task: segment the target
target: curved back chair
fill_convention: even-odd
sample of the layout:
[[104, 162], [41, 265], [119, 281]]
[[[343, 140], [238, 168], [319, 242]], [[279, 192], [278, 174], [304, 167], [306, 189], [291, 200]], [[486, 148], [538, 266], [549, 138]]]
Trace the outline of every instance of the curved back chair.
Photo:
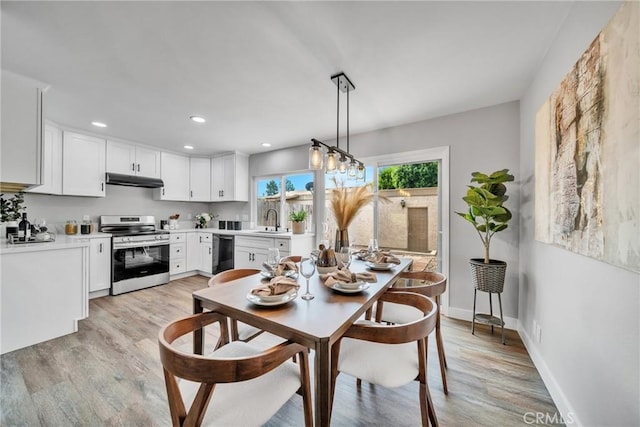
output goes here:
[[[230, 319], [230, 325], [231, 341], [242, 341], [247, 342], [260, 335], [263, 331], [254, 327], [238, 321], [234, 319]], [[208, 282], [208, 286], [217, 286], [238, 279], [260, 273], [261, 270], [257, 269], [233, 269], [229, 270], [223, 271], [211, 277]]]
[[435, 328], [438, 312], [435, 303], [423, 295], [407, 292], [387, 292], [379, 298], [385, 302], [411, 306], [422, 313], [421, 317], [411, 322], [402, 324], [386, 325], [365, 320], [359, 321], [352, 325], [332, 347], [331, 360], [332, 387], [331, 398], [332, 404], [335, 393], [336, 377], [341, 371], [360, 379], [387, 387], [399, 387], [417, 379], [420, 383], [419, 394], [422, 426], [439, 425], [427, 383], [427, 337]]
[[[439, 297], [446, 291], [447, 283], [447, 279], [444, 274], [436, 272], [420, 271], [422, 272], [403, 272], [398, 276], [399, 280], [386, 292], [409, 292], [418, 293], [434, 299], [439, 310], [441, 302]], [[419, 317], [420, 313], [416, 310], [410, 307], [402, 306], [395, 304], [384, 304], [380, 301], [376, 307], [376, 322], [399, 323], [405, 323], [413, 320]], [[438, 313], [435, 332], [443, 389], [444, 393], [448, 395], [448, 389], [445, 370], [447, 366], [441, 331], [441, 324], [440, 313]]]
[[[263, 351], [239, 340], [229, 343], [224, 340], [223, 345], [208, 356], [202, 356], [181, 351], [171, 344], [178, 338], [216, 322], [226, 336], [227, 322], [226, 317], [216, 311], [201, 313], [172, 322], [161, 329], [158, 340], [172, 422], [173, 426], [228, 425], [263, 425], [297, 392], [302, 395], [305, 426], [312, 426], [312, 413], [307, 350], [304, 346], [288, 341]], [[297, 365], [287, 359], [298, 353], [301, 362]]]

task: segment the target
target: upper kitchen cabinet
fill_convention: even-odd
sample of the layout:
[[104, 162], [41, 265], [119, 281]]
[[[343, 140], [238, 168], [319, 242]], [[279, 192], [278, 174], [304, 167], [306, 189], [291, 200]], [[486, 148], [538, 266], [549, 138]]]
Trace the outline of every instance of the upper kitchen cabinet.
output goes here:
[[211, 201], [248, 201], [249, 191], [248, 160], [248, 156], [240, 153], [234, 153], [211, 158]]
[[62, 154], [63, 150], [62, 131], [60, 128], [49, 124], [45, 124], [43, 133], [42, 156], [42, 173], [41, 177], [42, 185], [36, 186], [26, 191], [34, 193], [51, 194], [59, 195], [62, 194]]
[[147, 148], [126, 143], [107, 140], [107, 172], [128, 175], [133, 175], [154, 178], [160, 178], [160, 174], [161, 160], [160, 151]]
[[190, 160], [190, 184], [189, 201], [198, 201], [209, 202], [210, 200], [211, 186], [211, 160], [208, 158], [200, 158], [192, 157]]
[[1, 133], [0, 150], [2, 154], [0, 172], [0, 191], [18, 191], [41, 184], [41, 177], [43, 106], [43, 94], [46, 89], [45, 85], [24, 77], [2, 70], [1, 83]]
[[153, 198], [161, 200], [190, 201], [190, 161], [189, 157], [163, 152], [161, 152], [161, 179], [163, 180], [164, 186], [155, 190]]
[[63, 157], [62, 186], [63, 194], [67, 195], [84, 196], [105, 197], [105, 175], [106, 171], [105, 160], [105, 140], [103, 139], [71, 132], [63, 132]]

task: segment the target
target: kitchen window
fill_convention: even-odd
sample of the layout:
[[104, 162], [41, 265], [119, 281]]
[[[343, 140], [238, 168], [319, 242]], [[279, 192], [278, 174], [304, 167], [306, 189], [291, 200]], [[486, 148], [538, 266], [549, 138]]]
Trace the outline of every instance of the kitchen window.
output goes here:
[[314, 175], [311, 171], [303, 173], [256, 178], [256, 227], [274, 227], [276, 223], [276, 212], [277, 214], [277, 222], [282, 229], [291, 229], [291, 223], [288, 218], [291, 211], [307, 210], [307, 219], [305, 223], [306, 231], [313, 232], [313, 203]]

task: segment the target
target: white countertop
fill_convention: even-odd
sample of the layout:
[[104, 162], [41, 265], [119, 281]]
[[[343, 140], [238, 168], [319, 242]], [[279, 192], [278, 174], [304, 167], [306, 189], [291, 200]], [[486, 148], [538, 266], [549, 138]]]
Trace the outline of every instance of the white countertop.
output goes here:
[[3, 238], [0, 241], [0, 254], [26, 253], [31, 252], [63, 249], [88, 246], [90, 239], [104, 237], [109, 238], [112, 234], [102, 233], [92, 233], [90, 234], [80, 234], [72, 235], [56, 234], [56, 237], [55, 241], [50, 241], [37, 243], [19, 244], [9, 244], [7, 239]]
[[187, 228], [183, 229], [177, 229], [167, 230], [171, 233], [190, 232], [201, 232], [224, 235], [234, 235], [262, 237], [284, 238], [288, 239], [304, 237], [314, 236], [314, 233], [294, 234], [291, 231], [283, 233], [265, 233], [263, 229], [239, 230], [231, 230], [212, 228]]

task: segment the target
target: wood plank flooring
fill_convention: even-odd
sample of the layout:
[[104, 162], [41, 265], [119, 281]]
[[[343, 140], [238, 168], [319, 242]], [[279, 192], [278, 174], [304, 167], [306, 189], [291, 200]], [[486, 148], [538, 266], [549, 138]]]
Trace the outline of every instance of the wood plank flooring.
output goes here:
[[[80, 322], [79, 332], [0, 356], [0, 426], [169, 426], [170, 420], [157, 343], [158, 329], [172, 320], [192, 313], [191, 292], [206, 287], [207, 277], [194, 276], [165, 285], [121, 295], [90, 300], [90, 317]], [[556, 408], [517, 334], [511, 330], [507, 334], [507, 346], [502, 346], [498, 331], [492, 336], [487, 326], [477, 327], [476, 336], [470, 335], [470, 323], [443, 318], [443, 333], [448, 364], [449, 395], [445, 396], [442, 391], [435, 341], [431, 339], [429, 349], [429, 383], [440, 424], [444, 426], [504, 426], [527, 425], [522, 417], [528, 412], [557, 413]], [[420, 424], [417, 382], [397, 389], [387, 389], [365, 383], [357, 390], [354, 378], [342, 374], [338, 379], [332, 422], [336, 426], [415, 426]], [[295, 395], [267, 425], [272, 426], [303, 426], [301, 397]], [[257, 343], [267, 345], [275, 339], [266, 334]], [[215, 343], [215, 335], [206, 337], [207, 344]], [[190, 339], [185, 339], [182, 345], [191, 346]]]

